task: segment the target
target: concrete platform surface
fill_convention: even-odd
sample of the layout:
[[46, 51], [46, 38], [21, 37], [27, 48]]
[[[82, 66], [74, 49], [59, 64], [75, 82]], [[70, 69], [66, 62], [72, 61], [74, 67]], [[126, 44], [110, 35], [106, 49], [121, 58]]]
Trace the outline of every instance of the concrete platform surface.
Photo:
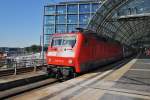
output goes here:
[[113, 68], [105, 70], [99, 70], [96, 72], [89, 73], [74, 79], [60, 83], [57, 84], [49, 87], [33, 90], [13, 97], [7, 99], [10, 100], [31, 100], [29, 99], [36, 100], [150, 100], [150, 59], [133, 59], [128, 63], [121, 67], [116, 67], [119, 65], [117, 65]]

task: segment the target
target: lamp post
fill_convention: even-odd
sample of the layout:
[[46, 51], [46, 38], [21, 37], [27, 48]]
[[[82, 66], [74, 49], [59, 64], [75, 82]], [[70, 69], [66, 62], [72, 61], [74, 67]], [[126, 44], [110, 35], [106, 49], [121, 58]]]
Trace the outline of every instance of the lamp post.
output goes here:
[[40, 35], [40, 50], [39, 48], [40, 54], [40, 58], [42, 58], [42, 35]]
[[45, 18], [45, 5], [44, 8], [44, 12], [43, 21], [43, 25], [42, 38], [42, 51], [41, 51], [43, 63], [44, 66], [44, 35], [45, 31], [44, 30]]

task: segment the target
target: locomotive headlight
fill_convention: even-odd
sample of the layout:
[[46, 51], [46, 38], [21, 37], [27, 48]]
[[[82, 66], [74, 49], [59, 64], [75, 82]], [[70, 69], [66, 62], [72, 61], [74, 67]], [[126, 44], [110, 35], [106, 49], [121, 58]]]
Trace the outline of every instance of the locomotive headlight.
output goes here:
[[73, 62], [72, 58], [71, 60], [70, 58], [68, 61], [69, 64], [72, 64]]
[[53, 61], [51, 60], [53, 59], [49, 58], [49, 62]]

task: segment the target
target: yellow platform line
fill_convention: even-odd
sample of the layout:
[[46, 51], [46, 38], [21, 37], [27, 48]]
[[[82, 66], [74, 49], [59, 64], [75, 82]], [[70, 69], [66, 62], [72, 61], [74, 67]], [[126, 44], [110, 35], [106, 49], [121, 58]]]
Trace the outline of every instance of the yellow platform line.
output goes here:
[[138, 59], [133, 59], [133, 60], [119, 69], [115, 71], [111, 74], [103, 79], [102, 81], [116, 81], [120, 79], [132, 66], [137, 60]]
[[108, 91], [107, 93], [116, 95], [120, 95], [129, 97], [142, 99], [146, 100], [150, 100], [150, 95], [149, 97], [150, 94], [148, 93], [136, 91], [126, 90], [119, 89], [115, 89], [115, 91]]
[[141, 71], [150, 72], [150, 69], [130, 69], [130, 71]]

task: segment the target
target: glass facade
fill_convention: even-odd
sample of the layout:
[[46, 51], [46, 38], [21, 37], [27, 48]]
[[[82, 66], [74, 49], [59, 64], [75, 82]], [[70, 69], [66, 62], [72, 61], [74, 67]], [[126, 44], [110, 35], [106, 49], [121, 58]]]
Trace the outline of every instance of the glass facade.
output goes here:
[[55, 6], [47, 6], [49, 7], [45, 7], [45, 14], [48, 15], [55, 14], [56, 13], [56, 9]]
[[87, 25], [83, 24], [80, 24], [79, 27], [86, 28]]
[[89, 13], [90, 11], [90, 5], [88, 4], [81, 4], [79, 8], [81, 9], [79, 10], [81, 14], [82, 13]]
[[67, 32], [72, 32], [76, 30], [75, 27], [76, 29], [77, 25], [68, 25], [67, 30]]
[[[93, 2], [93, 0], [90, 1], [92, 2], [88, 1], [80, 2], [81, 1], [72, 3], [70, 2], [63, 4], [49, 5], [45, 6], [45, 12], [44, 17], [45, 15], [44, 28], [44, 33], [47, 34], [62, 33], [67, 32], [71, 32], [76, 31], [77, 26], [78, 27], [85, 28], [87, 25], [92, 16], [97, 10], [100, 4], [100, 3], [96, 2], [98, 1]], [[45, 38], [48, 39], [50, 38]]]
[[45, 19], [45, 24], [48, 25], [55, 24], [55, 16], [46, 16]]
[[89, 22], [90, 18], [90, 14], [81, 14], [79, 17], [80, 24], [87, 24]]
[[78, 5], [76, 4], [77, 5], [73, 4], [75, 5], [68, 5], [67, 10], [68, 10], [68, 14], [78, 14]]
[[61, 5], [59, 6], [57, 6], [57, 14], [66, 14], [66, 6], [64, 4], [63, 6]]
[[56, 17], [56, 24], [65, 24], [66, 22], [66, 16], [64, 15], [59, 15], [57, 16]]
[[78, 15], [68, 15], [68, 18], [67, 23], [72, 24], [77, 24], [78, 22]]
[[56, 25], [56, 33], [62, 33], [66, 32], [66, 25]]
[[51, 34], [55, 33], [55, 26], [53, 25], [48, 25], [50, 26], [46, 26], [45, 25], [44, 30], [46, 34]]

